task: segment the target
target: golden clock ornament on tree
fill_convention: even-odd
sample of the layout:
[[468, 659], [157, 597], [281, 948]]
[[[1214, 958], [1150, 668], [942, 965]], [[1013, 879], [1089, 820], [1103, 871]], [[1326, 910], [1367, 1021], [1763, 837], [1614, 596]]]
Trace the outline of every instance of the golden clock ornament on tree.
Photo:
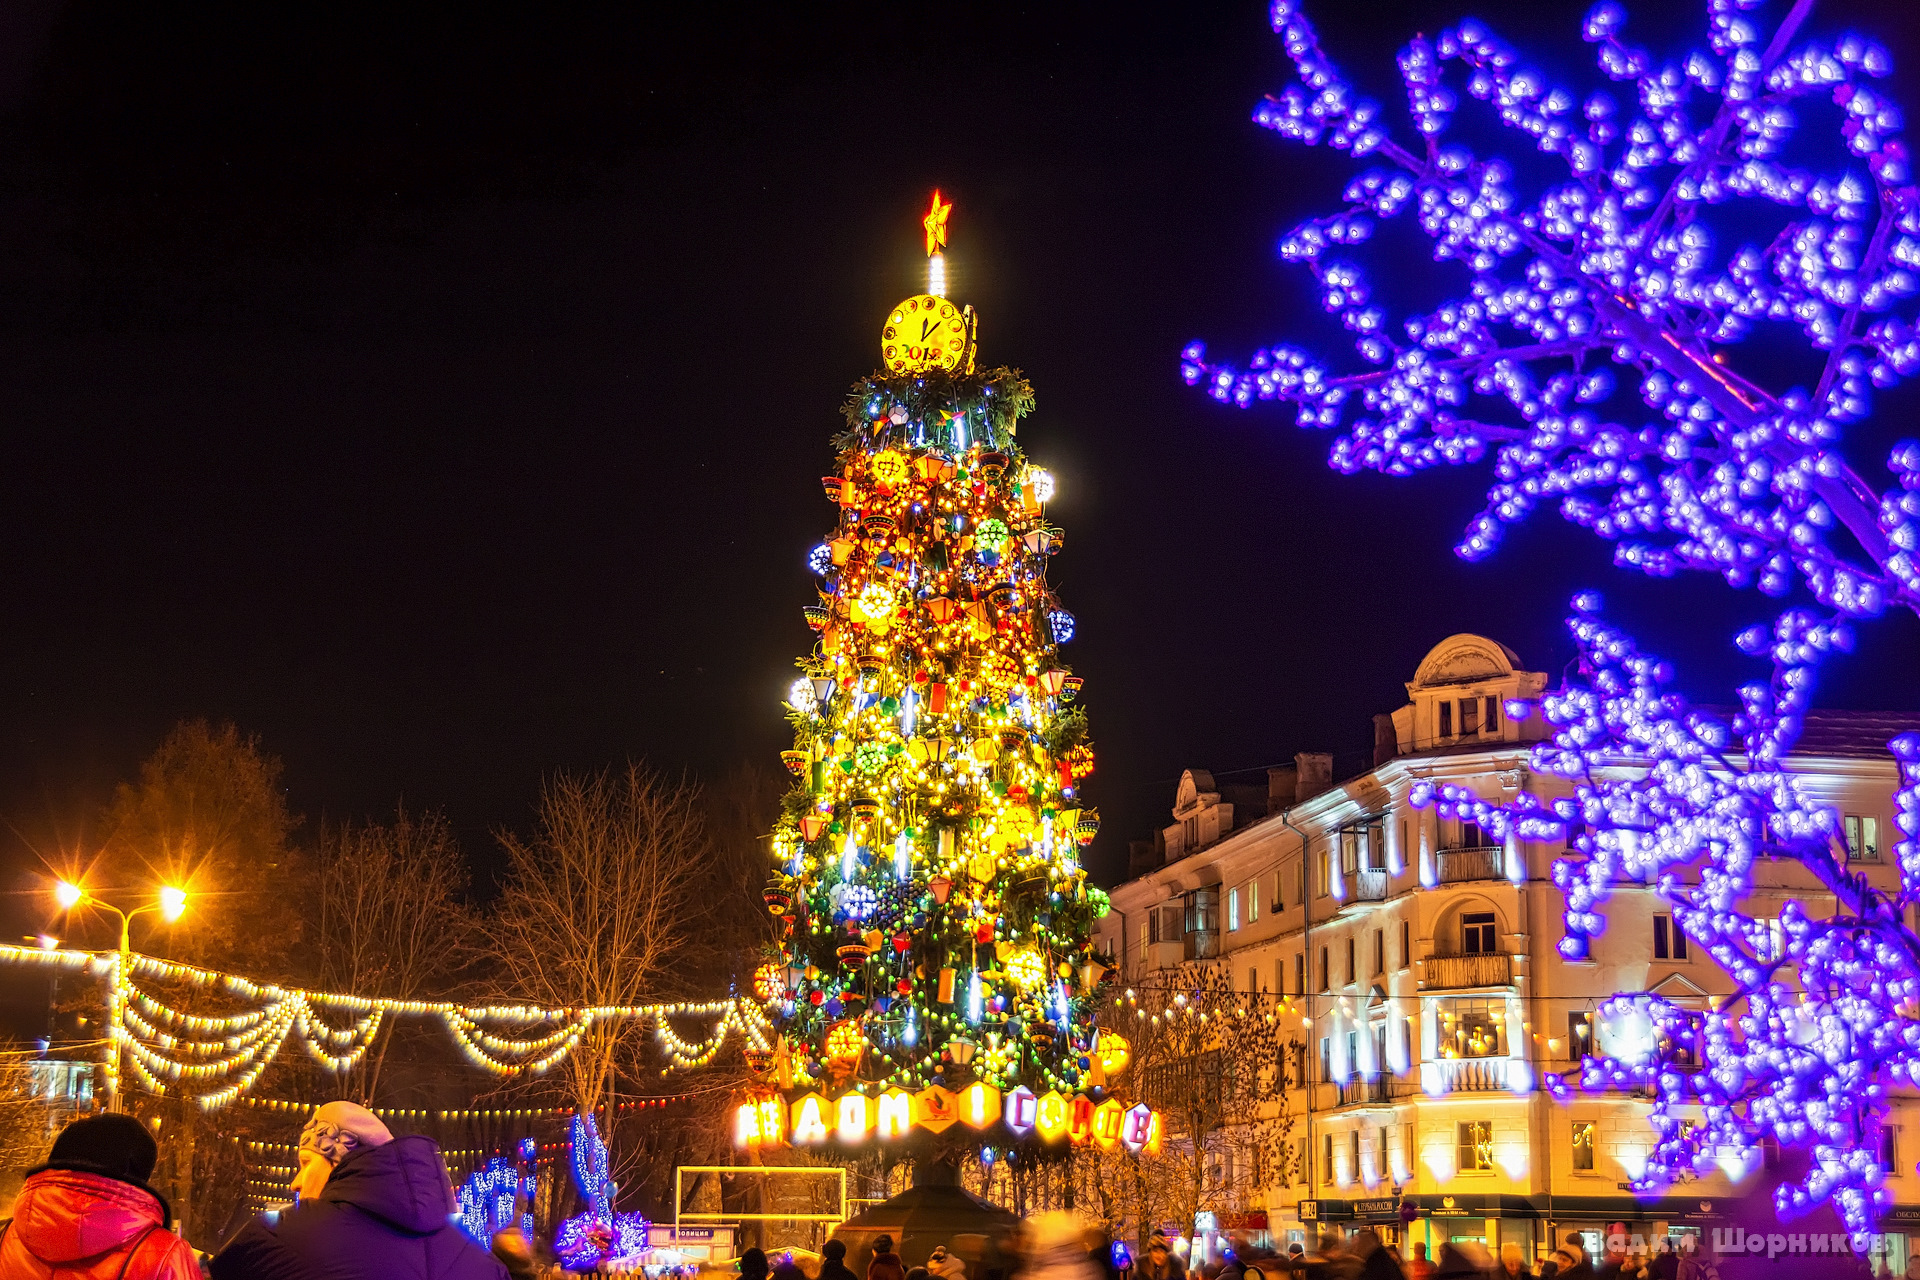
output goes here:
[[969, 363], [974, 343], [972, 307], [959, 307], [947, 299], [929, 294], [918, 294], [903, 301], [890, 313], [882, 335], [882, 354], [889, 371], [897, 374], [934, 369], [951, 372]]

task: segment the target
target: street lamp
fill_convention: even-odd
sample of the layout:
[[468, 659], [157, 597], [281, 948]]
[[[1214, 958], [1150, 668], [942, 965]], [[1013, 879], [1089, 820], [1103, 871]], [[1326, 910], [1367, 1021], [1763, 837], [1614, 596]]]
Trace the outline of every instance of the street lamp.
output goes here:
[[120, 1039], [124, 1034], [124, 995], [131, 954], [130, 925], [132, 917], [148, 912], [157, 913], [169, 924], [176, 922], [186, 909], [188, 895], [184, 889], [169, 885], [160, 888], [156, 902], [124, 910], [87, 892], [78, 884], [61, 879], [55, 886], [54, 895], [63, 912], [84, 905], [93, 906], [115, 914], [120, 920], [119, 954], [109, 1001], [108, 1031], [109, 1043], [106, 1064], [106, 1111], [120, 1111], [119, 1080]]

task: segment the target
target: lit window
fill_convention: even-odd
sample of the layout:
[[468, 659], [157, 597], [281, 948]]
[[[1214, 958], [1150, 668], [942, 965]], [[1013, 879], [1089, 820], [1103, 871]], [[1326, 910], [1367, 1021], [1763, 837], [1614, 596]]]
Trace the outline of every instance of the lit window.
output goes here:
[[1239, 889], [1235, 888], [1229, 891], [1228, 900], [1227, 927], [1229, 931], [1237, 931], [1240, 927], [1240, 910], [1241, 898]]
[[1445, 1058], [1484, 1058], [1504, 1056], [1507, 1052], [1506, 1005], [1505, 999], [1446, 999], [1439, 1003], [1439, 1053]]
[[1479, 1120], [1458, 1123], [1458, 1142], [1457, 1167], [1460, 1172], [1478, 1172], [1489, 1171], [1493, 1168], [1492, 1151], [1493, 1138], [1491, 1121]]
[[1259, 880], [1256, 876], [1246, 887], [1244, 894], [1247, 923], [1253, 923], [1259, 919]]
[[1572, 1168], [1576, 1171], [1592, 1171], [1594, 1167], [1594, 1143], [1595, 1121], [1573, 1121], [1572, 1126]]
[[1880, 860], [1878, 828], [1878, 821], [1876, 816], [1846, 815], [1844, 821], [1849, 860], [1857, 861], [1876, 862]]

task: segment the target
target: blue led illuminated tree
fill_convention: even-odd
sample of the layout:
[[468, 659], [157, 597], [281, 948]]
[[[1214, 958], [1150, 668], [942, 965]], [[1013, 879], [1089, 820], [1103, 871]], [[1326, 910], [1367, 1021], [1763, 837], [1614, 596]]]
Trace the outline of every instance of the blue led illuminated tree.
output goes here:
[[[1496, 809], [1444, 787], [1415, 798], [1531, 839], [1569, 841], [1555, 878], [1568, 895], [1569, 949], [1603, 928], [1607, 886], [1619, 875], [1649, 883], [1738, 985], [1741, 998], [1705, 1015], [1639, 996], [1609, 1006], [1612, 1055], [1587, 1061], [1579, 1083], [1652, 1085], [1657, 1146], [1639, 1190], [1733, 1159], [1754, 1160], [1762, 1137], [1810, 1151], [1809, 1175], [1775, 1194], [1787, 1214], [1830, 1200], [1857, 1230], [1889, 1203], [1878, 1133], [1890, 1086], [1920, 1078], [1920, 943], [1901, 918], [1920, 890], [1920, 737], [1897, 739], [1900, 890], [1881, 894], [1850, 870], [1832, 811], [1807, 799], [1781, 764], [1799, 735], [1820, 660], [1851, 645], [1852, 623], [1895, 607], [1920, 611], [1920, 442], [1896, 443], [1881, 474], [1848, 454], [1848, 430], [1868, 414], [1871, 394], [1920, 372], [1913, 302], [1920, 262], [1920, 211], [1896, 108], [1870, 83], [1891, 71], [1886, 51], [1862, 37], [1795, 44], [1813, 0], [1798, 0], [1770, 35], [1753, 14], [1758, 0], [1708, 0], [1708, 47], [1666, 62], [1623, 41], [1624, 9], [1608, 0], [1585, 20], [1601, 73], [1633, 96], [1555, 88], [1478, 22], [1411, 42], [1399, 56], [1413, 137], [1396, 141], [1381, 108], [1342, 79], [1293, 2], [1279, 0], [1271, 16], [1301, 80], [1255, 109], [1258, 124], [1371, 162], [1346, 188], [1342, 209], [1289, 231], [1280, 253], [1314, 273], [1326, 308], [1354, 335], [1359, 364], [1335, 370], [1295, 346], [1262, 349], [1241, 369], [1211, 362], [1198, 342], [1183, 352], [1183, 376], [1225, 403], [1292, 402], [1301, 424], [1334, 430], [1333, 466], [1396, 475], [1492, 459], [1494, 482], [1457, 552], [1478, 559], [1540, 502], [1616, 544], [1616, 562], [1661, 577], [1701, 569], [1797, 602], [1738, 643], [1774, 663], [1771, 683], [1746, 687], [1731, 725], [1695, 712], [1665, 688], [1672, 673], [1598, 618], [1593, 596], [1576, 597], [1572, 628], [1583, 653], [1582, 678], [1538, 707], [1555, 730], [1533, 764], [1574, 782], [1574, 800]], [[1450, 299], [1394, 324], [1354, 256], [1380, 220], [1409, 213], [1428, 236]], [[1759, 856], [1791, 856], [1810, 868], [1840, 904], [1827, 920], [1792, 905], [1777, 925], [1742, 910]], [[1509, 162], [1447, 137], [1462, 89], [1525, 139], [1533, 155]], [[1842, 154], [1829, 173], [1794, 167], [1781, 159], [1802, 117], [1837, 128]], [[1707, 1071], [1683, 1070], [1693, 1047], [1704, 1048]], [[1641, 765], [1629, 782], [1601, 769]], [[1765, 334], [1765, 354], [1740, 344]]]

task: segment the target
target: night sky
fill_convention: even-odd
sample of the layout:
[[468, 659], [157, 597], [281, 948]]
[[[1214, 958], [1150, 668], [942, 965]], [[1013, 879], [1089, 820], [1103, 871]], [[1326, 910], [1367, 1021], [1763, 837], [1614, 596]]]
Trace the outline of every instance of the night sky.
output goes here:
[[[1067, 656], [1082, 675], [1101, 765], [1088, 790], [1108, 819], [1093, 862], [1109, 875], [1166, 811], [1181, 767], [1262, 767], [1308, 748], [1358, 754], [1429, 646], [1457, 630], [1488, 633], [1551, 672], [1571, 657], [1560, 624], [1569, 591], [1593, 584], [1712, 701], [1744, 677], [1725, 640], [1768, 606], [1704, 576], [1651, 584], [1610, 568], [1610, 547], [1541, 516], [1489, 563], [1468, 567], [1449, 553], [1486, 473], [1341, 479], [1285, 411], [1226, 411], [1179, 383], [1176, 353], [1196, 336], [1226, 354], [1292, 335], [1334, 344], [1302, 274], [1276, 263], [1272, 242], [1297, 217], [1332, 206], [1349, 165], [1255, 128], [1251, 106], [1290, 77], [1259, 0], [1151, 5], [529, 6], [476, 14], [472, 6], [39, 3], [0, 16], [0, 814], [19, 891], [41, 852], [86, 847], [109, 792], [182, 716], [233, 720], [285, 760], [290, 803], [312, 823], [412, 806], [445, 809], [485, 874], [496, 828], [526, 826], [542, 772], [638, 758], [709, 777], [787, 746], [779, 700], [810, 640], [805, 552], [831, 524], [819, 484], [846, 387], [874, 366], [883, 313], [924, 279], [918, 217], [935, 185], [953, 199], [952, 293], [982, 312], [982, 360], [1022, 367], [1039, 395], [1020, 442], [1058, 475], [1056, 588], [1081, 625]], [[1313, 6], [1333, 54], [1385, 97], [1398, 44], [1472, 12], [1491, 21], [1553, 74], [1585, 74], [1579, 3], [1434, 3]], [[1920, 626], [1904, 616], [1873, 625], [1825, 689], [1828, 705], [1920, 710]], [[1911, 7], [1823, 2], [1815, 30], [1857, 21], [1895, 47], [1897, 97], [1920, 110], [1920, 30]], [[1704, 5], [1677, 4], [1629, 31], [1666, 51], [1699, 30]], [[1919, 397], [1883, 400], [1881, 421], [1909, 433]]]

